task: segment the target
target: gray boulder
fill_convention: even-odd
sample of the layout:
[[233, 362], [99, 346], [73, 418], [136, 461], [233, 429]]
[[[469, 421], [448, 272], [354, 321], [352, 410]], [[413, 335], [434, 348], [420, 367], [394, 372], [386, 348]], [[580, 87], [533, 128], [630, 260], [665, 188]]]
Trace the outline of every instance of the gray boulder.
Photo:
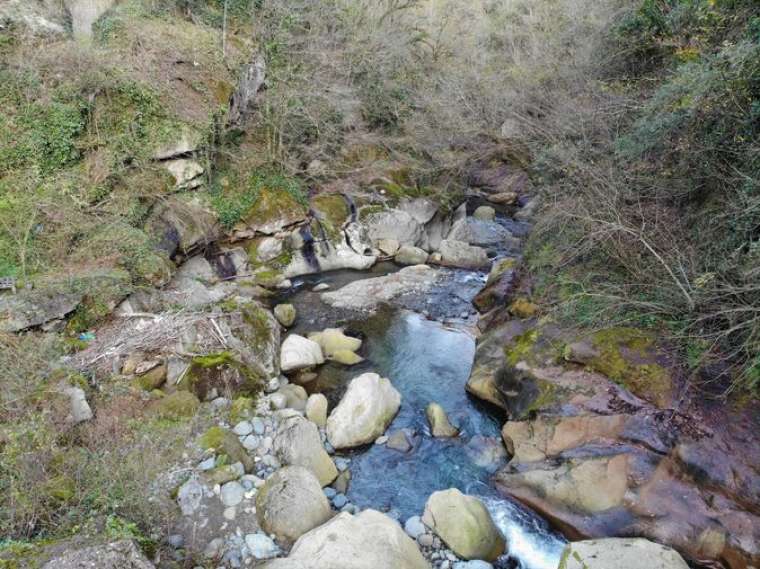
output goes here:
[[338, 476], [338, 471], [333, 461], [323, 447], [317, 426], [312, 422], [298, 415], [294, 415], [281, 421], [274, 440], [274, 451], [278, 459], [284, 464], [304, 467], [311, 471], [317, 478], [322, 486], [330, 484]]
[[439, 250], [441, 257], [440, 265], [469, 269], [481, 269], [488, 266], [490, 262], [485, 250], [479, 247], [469, 245], [461, 241], [447, 239], [442, 241]]
[[423, 264], [427, 261], [428, 253], [420, 248], [409, 245], [402, 245], [395, 255], [394, 260], [397, 263], [403, 265], [418, 265]]
[[274, 473], [258, 491], [256, 499], [256, 510], [259, 526], [269, 534], [274, 534], [276, 538], [286, 544], [291, 544], [302, 535], [329, 520], [332, 515], [331, 508], [320, 483], [311, 471], [301, 466], [287, 466]]

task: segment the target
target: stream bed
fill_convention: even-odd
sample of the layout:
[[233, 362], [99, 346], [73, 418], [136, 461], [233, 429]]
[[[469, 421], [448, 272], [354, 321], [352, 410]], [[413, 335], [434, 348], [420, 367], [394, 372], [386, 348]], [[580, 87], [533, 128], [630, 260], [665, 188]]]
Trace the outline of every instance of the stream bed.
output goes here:
[[[453, 487], [482, 499], [507, 540], [509, 553], [497, 562], [497, 567], [519, 567], [523, 569], [556, 569], [564, 542], [542, 519], [497, 492], [490, 481], [493, 474], [508, 462], [500, 434], [504, 414], [467, 395], [465, 387], [473, 362], [476, 343], [471, 331], [477, 319], [470, 302], [485, 282], [485, 274], [461, 270], [439, 269], [448, 273], [424, 298], [405, 298], [370, 315], [337, 311], [323, 304], [311, 289], [316, 283], [326, 283], [336, 290], [354, 280], [370, 278], [398, 270], [392, 264], [382, 263], [369, 272], [342, 271], [299, 279], [287, 300], [296, 306], [299, 316], [294, 332], [301, 334], [333, 326], [343, 326], [349, 334], [359, 336], [365, 341], [360, 352], [365, 361], [351, 368], [329, 363], [321, 368], [317, 379], [305, 386], [309, 392], [320, 391], [328, 397], [331, 408], [337, 404], [351, 379], [369, 370], [389, 378], [402, 397], [400, 410], [387, 432], [406, 430], [412, 449], [404, 453], [379, 443], [341, 455], [351, 458], [352, 480], [347, 494], [350, 501], [361, 508], [371, 508], [388, 513], [402, 523], [411, 516], [421, 515], [428, 498], [433, 492]], [[430, 402], [439, 402], [461, 434], [455, 438], [432, 438], [424, 411]]]

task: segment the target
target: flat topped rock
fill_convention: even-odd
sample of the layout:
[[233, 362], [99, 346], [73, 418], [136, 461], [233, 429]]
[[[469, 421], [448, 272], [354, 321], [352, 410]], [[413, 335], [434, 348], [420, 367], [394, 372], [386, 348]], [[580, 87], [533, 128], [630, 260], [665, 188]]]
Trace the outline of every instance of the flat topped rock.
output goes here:
[[687, 569], [688, 566], [680, 555], [672, 549], [645, 539], [634, 539], [610, 538], [570, 543], [565, 547], [559, 565], [560, 569]]
[[379, 277], [355, 281], [336, 291], [325, 292], [321, 296], [322, 301], [335, 308], [372, 311], [376, 309], [380, 304], [391, 301], [405, 294], [414, 293], [423, 293], [431, 289], [440, 277], [440, 273], [434, 268], [424, 265], [405, 267], [405, 268], [395, 273]]

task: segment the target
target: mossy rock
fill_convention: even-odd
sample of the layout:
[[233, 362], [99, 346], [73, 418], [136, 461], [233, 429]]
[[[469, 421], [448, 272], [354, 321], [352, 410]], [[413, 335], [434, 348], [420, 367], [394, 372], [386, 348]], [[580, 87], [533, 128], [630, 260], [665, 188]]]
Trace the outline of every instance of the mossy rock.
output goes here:
[[235, 393], [255, 395], [261, 391], [263, 383], [261, 377], [246, 365], [236, 359], [232, 352], [225, 351], [207, 355], [194, 357], [191, 361], [190, 366], [178, 385], [178, 389], [193, 392], [199, 399], [203, 400], [213, 388], [230, 390]]
[[194, 416], [200, 405], [199, 399], [193, 394], [187, 391], [176, 391], [152, 403], [150, 407], [150, 411], [159, 418], [166, 419], [177, 420]]
[[296, 223], [305, 218], [308, 212], [308, 207], [290, 192], [283, 189], [273, 189], [262, 186], [254, 203], [244, 216], [243, 221], [251, 227], [258, 228], [265, 233], [271, 233], [284, 227]]
[[510, 420], [520, 420], [529, 418], [538, 411], [548, 409], [561, 402], [564, 397], [563, 390], [555, 384], [535, 376], [529, 371], [506, 365], [496, 372], [496, 385], [501, 397], [502, 402], [509, 415]]
[[247, 452], [240, 442], [237, 436], [230, 430], [217, 426], [209, 428], [200, 438], [199, 441], [200, 446], [205, 449], [214, 451], [218, 454], [224, 455], [229, 459], [228, 463], [233, 464], [237, 462], [243, 463], [246, 472], [250, 472], [253, 468], [254, 464], [253, 458]]
[[528, 299], [520, 297], [514, 300], [509, 307], [509, 312], [514, 316], [518, 318], [525, 319], [533, 318], [539, 312], [539, 307]]
[[249, 419], [253, 417], [255, 408], [255, 399], [252, 397], [243, 396], [233, 399], [230, 409], [229, 416], [230, 423], [234, 425], [241, 421]]
[[331, 194], [322, 194], [315, 197], [312, 201], [313, 208], [321, 215], [320, 217], [323, 222], [329, 224], [331, 231], [335, 232], [339, 231], [342, 226], [350, 217], [350, 210], [346, 199], [340, 194], [333, 193]]
[[165, 383], [167, 375], [167, 364], [162, 363], [149, 370], [145, 373], [137, 377], [136, 381], [142, 390], [146, 391], [152, 391], [160, 387]]
[[623, 386], [634, 394], [662, 408], [670, 405], [673, 395], [673, 381], [669, 370], [658, 362], [658, 351], [652, 336], [641, 330], [623, 327], [616, 327], [597, 332], [592, 337], [592, 342], [599, 354], [587, 363], [588, 368], [606, 376], [613, 381]]

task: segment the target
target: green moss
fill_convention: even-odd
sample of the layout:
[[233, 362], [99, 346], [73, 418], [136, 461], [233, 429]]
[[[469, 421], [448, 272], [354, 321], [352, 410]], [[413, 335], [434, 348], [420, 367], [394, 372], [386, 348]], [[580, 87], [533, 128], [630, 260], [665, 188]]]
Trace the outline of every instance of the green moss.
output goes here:
[[271, 343], [275, 327], [275, 323], [267, 310], [255, 303], [250, 303], [242, 307], [241, 310], [244, 321], [250, 326], [251, 333], [244, 333], [244, 339], [257, 351], [264, 350]]
[[195, 395], [187, 391], [178, 391], [169, 394], [152, 404], [151, 408], [151, 412], [156, 416], [163, 419], [178, 420], [183, 418], [192, 417], [200, 406], [200, 402]]
[[593, 345], [601, 353], [588, 364], [589, 368], [602, 374], [630, 390], [631, 392], [660, 406], [668, 406], [672, 392], [672, 379], [668, 370], [656, 362], [656, 347], [651, 336], [637, 329], [618, 327], [597, 332], [592, 336]]
[[227, 429], [216, 426], [206, 431], [199, 439], [199, 444], [202, 448], [216, 452], [218, 454], [224, 455], [229, 459], [229, 463], [240, 462], [244, 465], [246, 471], [250, 471], [253, 466], [253, 461], [234, 433]]
[[199, 444], [203, 449], [212, 450], [216, 450], [221, 448], [225, 439], [226, 435], [229, 431], [221, 427], [215, 426], [208, 429], [199, 439]]
[[75, 480], [69, 476], [64, 475], [60, 475], [48, 480], [43, 486], [42, 490], [45, 495], [56, 502], [65, 503], [73, 500], [76, 494], [77, 485]]
[[504, 350], [506, 361], [510, 366], [514, 367], [521, 361], [528, 361], [532, 360], [533, 352], [540, 335], [538, 330], [533, 329], [516, 337], [506, 346]]
[[230, 389], [242, 394], [255, 396], [262, 390], [263, 379], [249, 367], [236, 359], [232, 352], [225, 351], [218, 353], [194, 357], [187, 372], [178, 385], [178, 389], [190, 391], [203, 400], [212, 388]]
[[527, 409], [527, 414], [551, 407], [559, 398], [558, 390], [556, 385], [549, 382], [538, 380], [537, 384], [539, 391], [537, 396], [529, 405]]
[[377, 204], [371, 204], [364, 206], [359, 210], [359, 214], [358, 216], [361, 221], [375, 214], [383, 212], [387, 209], [385, 206]]
[[236, 424], [241, 421], [249, 419], [253, 416], [255, 403], [255, 399], [251, 397], [242, 396], [234, 399], [231, 405], [229, 416], [230, 424]]
[[347, 203], [343, 196], [339, 194], [323, 194], [313, 199], [313, 205], [320, 215], [320, 223], [327, 234], [329, 239], [333, 241], [340, 238], [342, 226], [348, 219], [350, 215], [350, 211]]

